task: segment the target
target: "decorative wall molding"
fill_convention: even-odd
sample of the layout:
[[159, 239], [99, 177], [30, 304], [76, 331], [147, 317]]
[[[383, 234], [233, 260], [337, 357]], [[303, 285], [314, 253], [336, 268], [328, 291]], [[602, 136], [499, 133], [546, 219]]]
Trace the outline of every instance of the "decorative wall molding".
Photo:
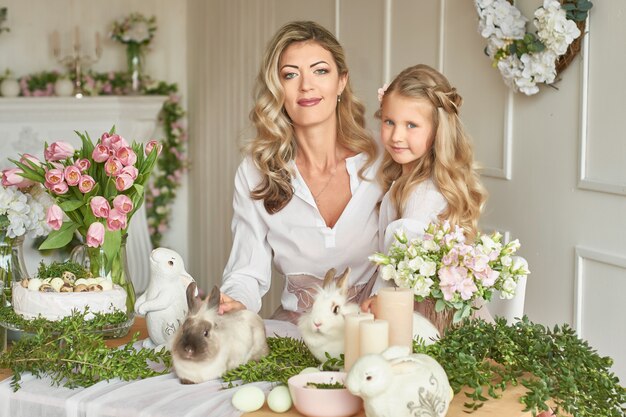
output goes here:
[[383, 84], [391, 82], [391, 48], [392, 50], [391, 41], [392, 15], [392, 0], [385, 0], [384, 5], [384, 12], [383, 23], [384, 37], [383, 44], [384, 48], [383, 53], [383, 67], [382, 69], [383, 79], [381, 83], [381, 88]]
[[573, 319], [574, 327], [579, 336], [584, 338], [583, 318], [584, 308], [584, 275], [584, 261], [587, 260], [595, 261], [626, 270], [626, 257], [616, 255], [600, 251], [579, 246], [575, 246], [575, 278], [574, 311], [574, 315]]
[[507, 88], [506, 92], [504, 118], [504, 128], [502, 134], [502, 167], [485, 167], [481, 169], [481, 175], [489, 177], [510, 180], [512, 179], [512, 154], [513, 132], [514, 99], [514, 92]]
[[606, 193], [622, 195], [626, 195], [626, 184], [600, 180], [590, 178], [587, 166], [588, 146], [590, 141], [589, 134], [589, 111], [589, 66], [590, 62], [589, 49], [590, 40], [593, 33], [591, 30], [591, 21], [588, 16], [586, 23], [587, 31], [585, 35], [581, 52], [583, 63], [583, 74], [581, 78], [581, 103], [580, 116], [579, 169], [578, 188]]
[[439, 31], [438, 36], [439, 40], [438, 51], [438, 70], [444, 74], [444, 66], [445, 34], [445, 30], [446, 26], [445, 21], [446, 0], [440, 0], [439, 17]]

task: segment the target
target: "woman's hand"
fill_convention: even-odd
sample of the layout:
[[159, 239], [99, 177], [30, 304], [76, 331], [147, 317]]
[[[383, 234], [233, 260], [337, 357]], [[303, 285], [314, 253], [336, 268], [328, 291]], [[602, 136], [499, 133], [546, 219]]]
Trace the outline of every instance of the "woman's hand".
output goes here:
[[229, 296], [223, 293], [220, 293], [220, 303], [218, 309], [218, 314], [221, 315], [228, 312], [242, 310], [246, 309], [245, 305], [240, 302], [233, 299]]
[[370, 297], [361, 303], [360, 307], [362, 312], [366, 312], [366, 313], [371, 311], [373, 314], [376, 310], [377, 302], [377, 296], [375, 295]]

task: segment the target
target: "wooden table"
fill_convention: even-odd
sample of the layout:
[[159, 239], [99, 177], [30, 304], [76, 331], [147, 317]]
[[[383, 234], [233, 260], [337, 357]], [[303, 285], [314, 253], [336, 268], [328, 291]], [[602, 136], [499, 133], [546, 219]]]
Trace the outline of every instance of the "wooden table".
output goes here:
[[[467, 415], [471, 417], [485, 417], [489, 416], [506, 417], [528, 417], [532, 415], [530, 412], [523, 412], [523, 405], [519, 402], [519, 398], [525, 393], [526, 388], [520, 384], [514, 387], [509, 387], [503, 392], [503, 397], [497, 400], [490, 400], [485, 403], [482, 408], [470, 414], [466, 414], [463, 405], [467, 398], [461, 392], [455, 396], [451, 404], [447, 414], [448, 417], [459, 417]], [[305, 417], [293, 408], [286, 413], [278, 414], [271, 411], [265, 403], [263, 408], [257, 412], [244, 414], [243, 417], [277, 417], [281, 416], [288, 417]], [[365, 417], [364, 411], [359, 412], [355, 417]]]
[[[523, 405], [519, 402], [519, 398], [525, 393], [526, 389], [521, 384], [514, 387], [510, 387], [503, 393], [503, 397], [497, 400], [490, 400], [485, 403], [483, 407], [471, 414], [472, 417], [486, 417], [490, 416], [507, 417], [529, 417], [532, 413], [522, 411]], [[136, 332], [140, 333], [139, 340], [148, 337], [145, 320], [141, 317], [137, 317], [128, 335], [123, 338], [117, 339], [110, 339], [106, 341], [107, 346], [114, 347], [126, 344]], [[286, 413], [278, 414], [271, 411], [266, 404], [262, 409], [256, 412], [243, 414], [244, 417], [304, 417], [299, 413], [293, 408]], [[451, 417], [461, 416], [465, 415], [463, 404], [466, 400], [465, 394], [459, 393], [454, 398], [451, 404], [447, 415]], [[0, 369], [0, 380], [11, 376], [10, 370], [4, 369]], [[358, 417], [365, 417], [364, 411], [355, 416]]]

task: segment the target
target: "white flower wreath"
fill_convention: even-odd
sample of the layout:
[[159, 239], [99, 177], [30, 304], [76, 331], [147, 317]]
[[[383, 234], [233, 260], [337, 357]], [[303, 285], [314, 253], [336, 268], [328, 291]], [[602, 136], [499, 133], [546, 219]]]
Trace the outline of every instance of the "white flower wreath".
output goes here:
[[530, 95], [536, 94], [539, 90], [538, 83], [552, 84], [555, 80], [558, 72], [557, 65], [558, 59], [568, 52], [573, 42], [582, 35], [577, 22], [583, 22], [592, 6], [589, 0], [562, 0], [563, 4], [556, 0], [544, 0], [543, 5], [534, 12], [534, 23], [537, 30], [535, 35], [526, 31], [527, 18], [523, 16], [519, 9], [506, 0], [476, 0], [475, 4], [479, 19], [479, 33], [488, 40], [485, 52], [492, 60], [494, 65], [500, 70], [506, 84], [515, 91]]

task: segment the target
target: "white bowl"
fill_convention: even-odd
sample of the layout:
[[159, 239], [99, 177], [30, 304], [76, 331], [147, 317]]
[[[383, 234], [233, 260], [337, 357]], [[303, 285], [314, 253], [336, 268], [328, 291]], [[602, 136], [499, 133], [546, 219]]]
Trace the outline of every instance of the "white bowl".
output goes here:
[[361, 410], [363, 405], [360, 397], [355, 396], [346, 389], [348, 388], [338, 389], [305, 388], [306, 384], [311, 382], [316, 383], [334, 383], [338, 382], [345, 384], [346, 372], [322, 372], [302, 374], [291, 377], [288, 381], [289, 390], [295, 407], [300, 413], [308, 417], [344, 417], [353, 416]]

